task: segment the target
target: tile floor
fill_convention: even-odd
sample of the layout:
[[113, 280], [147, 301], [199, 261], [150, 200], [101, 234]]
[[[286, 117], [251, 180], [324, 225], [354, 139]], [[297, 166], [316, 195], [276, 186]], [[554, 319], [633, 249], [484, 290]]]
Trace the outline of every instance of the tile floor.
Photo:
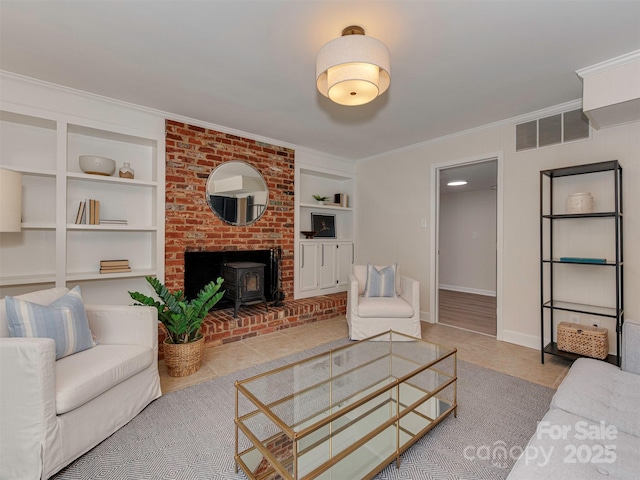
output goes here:
[[[326, 343], [346, 337], [348, 333], [345, 317], [341, 316], [329, 320], [301, 326], [216, 347], [206, 349], [202, 367], [197, 373], [187, 377], [169, 377], [163, 361], [159, 363], [161, 386], [164, 394], [226, 374], [305, 350], [313, 346]], [[422, 322], [423, 339], [445, 345], [458, 347], [458, 359], [556, 389], [572, 364], [565, 359], [546, 355], [545, 364], [540, 364], [540, 351], [500, 341], [492, 337], [444, 325]]]

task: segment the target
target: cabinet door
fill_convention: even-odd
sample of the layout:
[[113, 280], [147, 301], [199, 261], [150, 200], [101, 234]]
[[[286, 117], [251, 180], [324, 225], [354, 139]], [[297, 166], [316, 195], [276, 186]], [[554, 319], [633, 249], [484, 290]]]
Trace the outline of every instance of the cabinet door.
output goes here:
[[316, 290], [318, 287], [318, 276], [319, 254], [319, 245], [316, 243], [300, 243], [300, 266], [299, 270], [300, 286], [299, 290], [302, 292]]
[[332, 288], [336, 287], [337, 281], [337, 265], [336, 267], [337, 259], [337, 249], [338, 245], [336, 241], [329, 243], [324, 243], [320, 244], [319, 259], [320, 283], [319, 287], [322, 289]]
[[337, 286], [344, 286], [348, 285], [348, 276], [352, 268], [354, 260], [354, 244], [351, 242], [342, 242], [338, 244], [337, 255]]

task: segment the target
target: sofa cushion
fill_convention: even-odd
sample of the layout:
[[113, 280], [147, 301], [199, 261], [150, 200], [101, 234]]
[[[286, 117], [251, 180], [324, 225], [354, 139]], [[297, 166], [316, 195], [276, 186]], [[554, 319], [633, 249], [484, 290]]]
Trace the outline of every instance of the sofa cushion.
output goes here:
[[88, 402], [118, 384], [149, 367], [154, 360], [153, 350], [148, 347], [137, 345], [98, 345], [93, 348], [61, 359], [55, 362], [56, 380], [56, 411], [58, 415], [68, 412]]
[[640, 322], [633, 320], [625, 319], [623, 326], [622, 359], [622, 370], [635, 374], [640, 375]]
[[11, 336], [16, 337], [39, 338], [52, 338], [56, 345], [56, 360], [64, 357], [95, 346], [89, 327], [88, 321], [81, 294], [80, 287], [76, 286], [66, 294], [46, 306], [18, 298], [9, 296], [5, 299], [8, 322]]
[[591, 422], [562, 410], [552, 409], [543, 417], [529, 443], [508, 476], [508, 480], [601, 480], [605, 478], [628, 479], [636, 478], [640, 469], [640, 438], [619, 431], [615, 432], [613, 428], [603, 431], [599, 422]]
[[619, 431], [640, 437], [640, 376], [623, 371], [608, 363], [592, 359], [582, 358], [575, 361], [553, 398], [551, 404], [553, 408], [558, 408], [596, 422], [603, 421], [608, 425], [614, 425]]
[[[38, 291], [16, 296], [13, 298], [17, 298], [41, 305], [48, 305], [68, 292], [70, 289], [63, 287], [57, 287]], [[0, 300], [0, 337], [9, 337], [10, 335], [6, 313], [6, 299], [4, 298]]]
[[[367, 265], [353, 265], [353, 274], [358, 283], [358, 296], [363, 296], [367, 281]], [[395, 281], [396, 293], [398, 297], [402, 294], [401, 285], [401, 277], [400, 266], [396, 264]], [[376, 265], [375, 268], [383, 268], [383, 266]]]
[[357, 316], [365, 318], [375, 318], [379, 317], [388, 318], [409, 318], [414, 315], [414, 311], [411, 305], [399, 297], [360, 297], [358, 302], [357, 311]]
[[365, 289], [363, 293], [363, 297], [395, 297], [397, 296], [395, 288], [397, 264], [381, 267], [377, 267], [367, 263], [367, 277]]

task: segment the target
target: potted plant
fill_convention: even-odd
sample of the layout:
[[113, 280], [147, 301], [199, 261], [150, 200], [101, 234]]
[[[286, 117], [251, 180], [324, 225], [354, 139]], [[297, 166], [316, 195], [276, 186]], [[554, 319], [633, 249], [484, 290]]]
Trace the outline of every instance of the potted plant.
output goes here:
[[320, 205], [324, 205], [324, 202], [329, 199], [329, 197], [316, 194], [314, 194], [313, 197], [318, 203]]
[[203, 287], [194, 300], [186, 300], [181, 289], [172, 293], [155, 277], [147, 276], [146, 280], [151, 286], [161, 301], [138, 292], [129, 292], [130, 296], [140, 305], [155, 307], [158, 312], [158, 317], [164, 326], [167, 336], [163, 344], [165, 363], [168, 369], [168, 375], [176, 377], [187, 376], [196, 372], [200, 367], [204, 351], [204, 338], [201, 333], [201, 329], [204, 319], [210, 310], [224, 295], [224, 291], [220, 291], [223, 281], [222, 277], [212, 281]]

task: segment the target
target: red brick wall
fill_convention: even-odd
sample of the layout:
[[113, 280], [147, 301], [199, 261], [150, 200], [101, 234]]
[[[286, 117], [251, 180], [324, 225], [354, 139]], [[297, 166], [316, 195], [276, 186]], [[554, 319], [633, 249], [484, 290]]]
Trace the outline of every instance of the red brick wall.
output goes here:
[[[166, 125], [166, 188], [165, 283], [170, 290], [184, 289], [184, 251], [257, 250], [281, 246], [283, 253], [282, 271], [283, 289], [288, 300], [293, 298], [294, 267], [293, 262], [294, 234], [294, 150], [276, 146], [204, 128], [167, 120]], [[269, 200], [267, 210], [257, 222], [248, 226], [234, 226], [221, 221], [211, 210], [205, 198], [206, 185], [209, 174], [220, 164], [233, 160], [240, 160], [252, 165], [264, 176], [269, 189]]]

